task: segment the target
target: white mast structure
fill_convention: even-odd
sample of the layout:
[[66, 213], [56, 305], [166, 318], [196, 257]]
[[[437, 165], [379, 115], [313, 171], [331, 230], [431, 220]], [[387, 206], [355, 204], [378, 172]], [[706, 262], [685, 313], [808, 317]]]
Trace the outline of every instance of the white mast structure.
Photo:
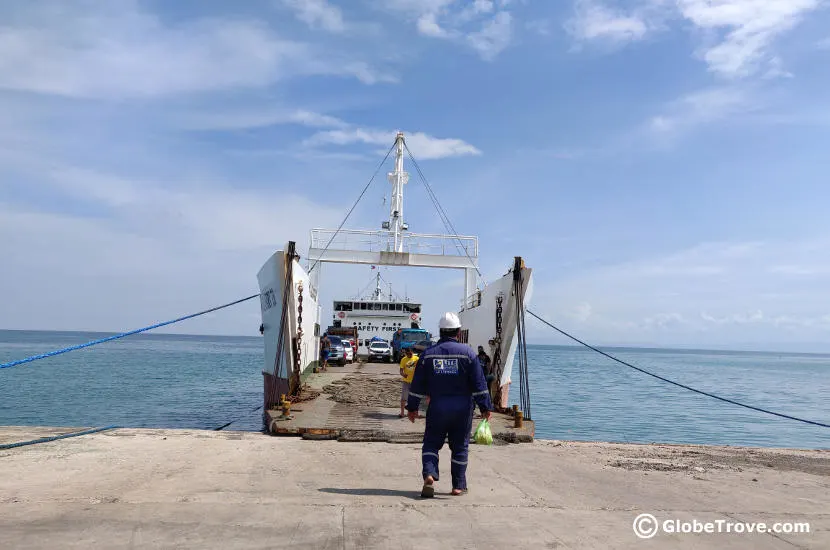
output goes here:
[[376, 275], [376, 282], [375, 289], [373, 295], [373, 299], [376, 301], [381, 301], [382, 297], [382, 294], [380, 282], [380, 273], [378, 268], [378, 272]]
[[[397, 132], [395, 140], [395, 169], [386, 175], [392, 187], [389, 220], [382, 222], [381, 230], [348, 230], [312, 229], [307, 260], [308, 266], [318, 263], [335, 263], [385, 265], [459, 269], [464, 271], [465, 278], [463, 310], [467, 308], [468, 298], [476, 291], [476, 276], [478, 268], [478, 239], [474, 236], [411, 233], [403, 217], [403, 190], [410, 178], [403, 165], [405, 140], [403, 132]], [[319, 288], [321, 266], [317, 265], [311, 274], [314, 288]]]
[[390, 216], [389, 221], [382, 224], [382, 228], [390, 231], [390, 242], [392, 246], [391, 250], [398, 253], [403, 252], [403, 232], [408, 230], [408, 226], [403, 219], [403, 188], [409, 179], [409, 174], [403, 169], [404, 141], [404, 136], [402, 132], [398, 132], [396, 136], [395, 146], [396, 150], [395, 165], [394, 171], [387, 174], [388, 181], [392, 186], [392, 191], [390, 205]]

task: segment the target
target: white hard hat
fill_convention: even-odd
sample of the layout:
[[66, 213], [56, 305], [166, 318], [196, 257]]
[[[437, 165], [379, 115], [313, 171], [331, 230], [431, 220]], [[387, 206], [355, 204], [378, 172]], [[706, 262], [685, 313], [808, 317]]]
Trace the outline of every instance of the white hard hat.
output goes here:
[[461, 323], [458, 317], [455, 313], [451, 312], [445, 312], [439, 321], [439, 329], [457, 329], [461, 327]]

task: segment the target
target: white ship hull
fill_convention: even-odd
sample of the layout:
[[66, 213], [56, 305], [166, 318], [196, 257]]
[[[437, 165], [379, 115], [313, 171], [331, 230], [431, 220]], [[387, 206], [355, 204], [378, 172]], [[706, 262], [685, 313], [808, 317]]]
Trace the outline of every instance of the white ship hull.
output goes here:
[[[318, 300], [317, 289], [312, 286], [311, 277], [300, 264], [297, 256], [289, 263], [287, 248], [272, 255], [258, 273], [265, 352], [262, 372], [264, 379], [264, 404], [266, 409], [279, 407], [280, 395], [290, 395], [297, 390], [301, 377], [318, 365], [322, 312]], [[517, 298], [513, 267], [507, 274], [470, 296], [459, 313], [462, 324], [462, 340], [476, 350], [481, 345], [494, 363], [499, 380], [492, 387], [497, 406], [508, 408], [510, 404], [509, 393], [518, 343], [516, 306]], [[522, 302], [526, 305], [531, 299], [533, 290], [532, 269], [521, 267]], [[285, 298], [287, 305], [284, 319], [282, 307], [287, 275], [292, 279]]]
[[[493, 362], [499, 382], [491, 386], [492, 394], [497, 400], [495, 405], [504, 408], [509, 408], [508, 392], [512, 382], [514, 361], [518, 344], [516, 297], [513, 268], [506, 275], [488, 285], [468, 298], [463, 309], [458, 313], [462, 326], [462, 340], [469, 344], [476, 352], [481, 345]], [[526, 306], [533, 296], [532, 269], [521, 267], [522, 283], [522, 302]], [[501, 335], [497, 329], [497, 319], [500, 315]], [[501, 310], [499, 313], [499, 298], [501, 298]]]
[[[278, 406], [281, 395], [290, 395], [297, 389], [300, 377], [315, 367], [319, 357], [321, 308], [318, 303], [317, 289], [312, 286], [311, 278], [299, 263], [298, 256], [288, 260], [292, 242], [284, 249], [274, 253], [262, 267], [257, 276], [259, 284], [264, 343], [264, 362], [262, 371], [264, 379], [264, 404], [266, 410]], [[284, 319], [282, 306], [284, 296], [287, 305]], [[291, 279], [286, 293], [286, 277]]]

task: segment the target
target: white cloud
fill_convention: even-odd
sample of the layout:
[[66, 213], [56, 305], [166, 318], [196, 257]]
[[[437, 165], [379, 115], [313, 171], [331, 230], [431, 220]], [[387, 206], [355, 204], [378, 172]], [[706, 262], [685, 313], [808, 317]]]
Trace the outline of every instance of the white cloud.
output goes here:
[[334, 32], [341, 32], [346, 29], [341, 10], [337, 7], [327, 2], [327, 0], [281, 0], [282, 4], [294, 11], [296, 17], [301, 21], [313, 28], [321, 28], [327, 31]]
[[134, 179], [79, 167], [55, 165], [42, 170], [35, 166], [28, 167], [53, 197], [76, 203], [84, 203], [106, 214], [106, 218], [114, 220], [119, 229], [139, 235], [177, 239], [206, 251], [257, 249], [274, 244], [274, 236], [287, 234], [293, 225], [319, 215], [325, 218], [336, 218], [340, 213], [339, 209], [332, 211], [298, 195], [282, 191], [278, 194], [233, 188], [222, 182], [206, 182], [202, 177], [193, 181], [179, 181], [177, 187], [171, 188], [154, 179]]
[[436, 13], [446, 8], [457, 1], [455, 0], [378, 0], [376, 3], [379, 7], [396, 12], [407, 14], [413, 16], [419, 16], [428, 13]]
[[[481, 151], [462, 140], [449, 138], [436, 138], [420, 132], [411, 134], [405, 133], [407, 145], [416, 159], [435, 159], [455, 156], [472, 155], [480, 155]], [[354, 128], [347, 130], [335, 130], [320, 132], [314, 135], [304, 143], [309, 146], [317, 146], [325, 144], [344, 145], [355, 143], [363, 143], [390, 147], [394, 142], [396, 132], [371, 129]]]
[[638, 41], [645, 37], [649, 29], [645, 20], [637, 14], [626, 14], [620, 11], [605, 6], [593, 0], [577, 0], [575, 4], [575, 16], [566, 23], [566, 30], [578, 40], [591, 40], [602, 39], [620, 43]]
[[[361, 61], [353, 61], [340, 64], [338, 68], [328, 62], [321, 63], [318, 68], [308, 74], [336, 74], [344, 76], [351, 76], [368, 85], [372, 85], [380, 83], [389, 83], [394, 84], [400, 82], [400, 79], [395, 75], [377, 70], [368, 63]], [[313, 69], [317, 66], [317, 62], [307, 64], [308, 69]]]
[[182, 116], [182, 127], [194, 130], [233, 130], [261, 128], [279, 125], [294, 124], [315, 128], [347, 128], [347, 123], [335, 117], [306, 110], [298, 110], [278, 109], [274, 110], [262, 109], [235, 109], [223, 111], [203, 112]]
[[479, 52], [482, 58], [486, 60], [492, 60], [500, 53], [509, 46], [512, 36], [512, 20], [511, 15], [507, 12], [499, 12], [493, 19], [484, 24], [481, 30], [468, 34], [467, 39], [474, 49]]
[[469, 4], [455, 15], [453, 18], [456, 24], [463, 24], [472, 21], [478, 17], [492, 13], [496, 11], [495, 3], [490, 0], [475, 0]]
[[414, 133], [407, 136], [407, 142], [411, 151], [416, 158], [427, 159], [435, 159], [448, 157], [473, 155], [474, 156], [481, 155], [481, 151], [472, 145], [460, 139], [444, 138], [435, 138], [423, 133]]
[[418, 18], [417, 25], [418, 32], [423, 35], [426, 36], [438, 38], [447, 38], [451, 36], [451, 33], [441, 27], [436, 21], [437, 15], [434, 13], [427, 13], [422, 15]]
[[[780, 89], [761, 81], [751, 82], [742, 81], [695, 91], [667, 103], [630, 135], [637, 140], [636, 145], [641, 145], [644, 137], [660, 148], [674, 146], [675, 139], [684, 136], [688, 132], [705, 125], [714, 126], [728, 122], [734, 128], [736, 124], [766, 127], [765, 131], [779, 131], [771, 128], [777, 126], [803, 126], [826, 127], [830, 122], [830, 112], [826, 105], [809, 102], [794, 102], [785, 95], [780, 95]], [[780, 74], [776, 78], [791, 76], [787, 74]]]
[[494, 2], [491, 0], [474, 0], [472, 7], [472, 10], [476, 13], [489, 13], [494, 11]]
[[[592, 342], [624, 342], [655, 345], [728, 345], [735, 342], [763, 345], [779, 342], [821, 342], [830, 337], [830, 291], [825, 282], [830, 269], [830, 238], [798, 241], [742, 242], [706, 243], [662, 257], [574, 272], [549, 286], [539, 281], [531, 309], [539, 312], [559, 312], [542, 315], [568, 331], [568, 324], [579, 327], [575, 334]], [[538, 326], [533, 331], [535, 337], [551, 336]]]
[[[351, 153], [336, 153], [314, 149], [326, 145], [336, 145], [341, 146], [359, 143], [391, 147], [397, 132], [358, 127], [338, 118], [305, 110], [277, 110], [273, 111], [247, 110], [231, 111], [201, 112], [183, 117], [180, 127], [192, 130], [236, 130], [266, 127], [276, 125], [295, 124], [313, 128], [327, 128], [317, 132], [304, 140], [300, 149], [281, 152], [299, 158], [321, 158], [345, 160], [364, 160], [364, 156]], [[481, 151], [463, 140], [450, 138], [437, 138], [421, 132], [406, 134], [407, 143], [416, 158], [431, 159], [469, 155], [480, 155]], [[274, 150], [259, 151], [259, 154], [274, 155]]]
[[243, 86], [264, 85], [277, 79], [285, 62], [304, 53], [303, 45], [277, 39], [261, 25], [251, 22], [222, 23], [206, 21], [177, 29], [166, 28], [154, 17], [139, 12], [77, 14], [61, 21], [44, 21], [40, 27], [6, 27], [0, 30], [0, 87], [61, 95], [85, 97], [114, 96], [149, 96]]
[[697, 53], [715, 74], [732, 78], [739, 78], [753, 75], [763, 68], [766, 79], [792, 76], [784, 69], [782, 60], [772, 52], [775, 40], [798, 25], [808, 13], [819, 8], [823, 0], [639, 0], [629, 3], [626, 10], [613, 7], [610, 0], [574, 0], [575, 15], [565, 25], [566, 29], [578, 42], [605, 41], [614, 44], [625, 44], [639, 41], [656, 31], [663, 29], [679, 17], [693, 25], [693, 29], [704, 36], [704, 45]]
[[761, 310], [756, 310], [755, 312], [749, 313], [738, 313], [719, 318], [711, 315], [705, 312], [701, 312], [701, 317], [704, 321], [718, 325], [727, 324], [748, 324], [761, 322], [765, 321], [765, 316]]
[[299, 74], [319, 74], [353, 76], [366, 83], [391, 80], [388, 76], [376, 75], [365, 63], [354, 61], [346, 63], [334, 56], [318, 52], [306, 44], [280, 38], [267, 25], [255, 20], [233, 19], [229, 20], [203, 19], [168, 26], [153, 15], [139, 9], [136, 3], [124, 0], [103, 5], [96, 4], [85, 11], [77, 5], [49, 4], [54, 9], [21, 8], [14, 23], [0, 27], [0, 88], [76, 97], [152, 97], [184, 93], [266, 86], [288, 76]]
[[743, 77], [755, 73], [764, 61], [770, 61], [773, 57], [768, 50], [778, 36], [794, 28], [807, 13], [819, 7], [820, 0], [678, 0], [678, 6], [683, 16], [703, 30], [725, 32], [719, 43], [704, 50], [702, 55], [712, 71], [728, 77]]
[[306, 145], [313, 146], [324, 144], [346, 145], [359, 142], [379, 145], [390, 144], [394, 141], [395, 133], [376, 130], [367, 130], [358, 128], [347, 130], [335, 130], [317, 133], [305, 141]]
[[583, 323], [587, 321], [590, 317], [593, 311], [591, 305], [587, 303], [582, 303], [574, 307], [571, 313], [574, 318], [578, 321]]
[[722, 327], [745, 327], [759, 329], [770, 327], [774, 329], [809, 330], [814, 333], [830, 331], [830, 314], [823, 315], [807, 316], [778, 315], [772, 316], [766, 315], [761, 309], [753, 312], [736, 313], [719, 317], [702, 312], [699, 317], [707, 324]]
[[663, 136], [701, 124], [708, 123], [723, 119], [740, 112], [745, 112], [755, 108], [756, 104], [749, 94], [746, 89], [735, 87], [718, 87], [704, 90], [689, 94], [669, 104], [663, 113], [652, 118], [649, 122], [650, 130]]
[[764, 76], [765, 79], [788, 78], [794, 78], [794, 74], [784, 69], [783, 62], [779, 56], [775, 56], [770, 59], [768, 64], [769, 66]]
[[384, 9], [400, 14], [406, 18], [414, 18], [417, 30], [423, 36], [448, 40], [457, 43], [466, 45], [476, 51], [483, 60], [490, 61], [510, 45], [512, 38], [513, 17], [506, 9], [508, 2], [494, 2], [490, 0], [476, 0], [461, 2], [454, 0], [391, 0], [382, 4]]
[[669, 313], [659, 313], [647, 317], [642, 320], [642, 325], [648, 329], [656, 329], [660, 330], [687, 324], [688, 322], [681, 314], [673, 312]]
[[662, 113], [651, 118], [648, 123], [647, 130], [653, 137], [657, 137], [662, 145], [670, 143], [669, 139], [702, 124], [710, 124], [737, 116], [754, 112], [763, 108], [762, 102], [751, 93], [747, 87], [726, 86], [698, 91], [684, 96], [670, 103], [664, 108]]
[[[106, 214], [88, 218], [26, 209], [17, 204], [0, 204], [0, 234], [15, 235], [14, 239], [0, 239], [0, 254], [16, 260], [4, 268], [0, 274], [4, 305], [0, 314], [0, 327], [70, 330], [126, 330], [228, 301], [257, 291], [256, 272], [272, 252], [293, 237], [304, 248], [309, 219], [341, 218], [342, 213], [284, 193], [274, 196], [204, 188], [190, 192], [146, 191], [143, 185], [133, 187], [115, 177], [119, 193], [99, 188], [92, 202]], [[258, 305], [243, 306], [221, 312], [221, 316], [196, 320], [167, 330], [199, 333], [254, 334], [259, 322]], [[56, 196], [83, 198], [93, 185], [77, 186], [82, 178], [90, 182], [95, 174], [76, 173], [62, 182], [66, 187], [52, 189]], [[110, 176], [98, 175], [98, 184], [105, 185]]]

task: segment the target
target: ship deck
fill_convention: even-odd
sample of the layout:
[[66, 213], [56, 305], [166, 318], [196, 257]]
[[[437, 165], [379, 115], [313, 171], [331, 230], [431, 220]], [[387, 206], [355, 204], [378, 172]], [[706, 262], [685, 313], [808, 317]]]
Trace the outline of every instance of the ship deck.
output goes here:
[[[309, 400], [291, 404], [290, 419], [283, 419], [281, 410], [266, 411], [268, 433], [275, 435], [299, 436], [305, 439], [336, 439], [342, 441], [374, 441], [394, 443], [416, 443], [422, 441], [426, 419], [421, 418], [412, 423], [406, 418], [399, 418], [401, 386], [397, 363], [355, 363], [342, 366], [329, 366], [328, 372], [312, 373], [305, 381], [306, 391], [317, 396]], [[534, 422], [524, 419], [522, 428], [515, 428], [514, 418], [509, 415], [494, 413], [491, 419], [491, 428], [495, 444], [532, 442], [534, 438]], [[476, 428], [479, 421], [477, 412], [471, 429]]]

